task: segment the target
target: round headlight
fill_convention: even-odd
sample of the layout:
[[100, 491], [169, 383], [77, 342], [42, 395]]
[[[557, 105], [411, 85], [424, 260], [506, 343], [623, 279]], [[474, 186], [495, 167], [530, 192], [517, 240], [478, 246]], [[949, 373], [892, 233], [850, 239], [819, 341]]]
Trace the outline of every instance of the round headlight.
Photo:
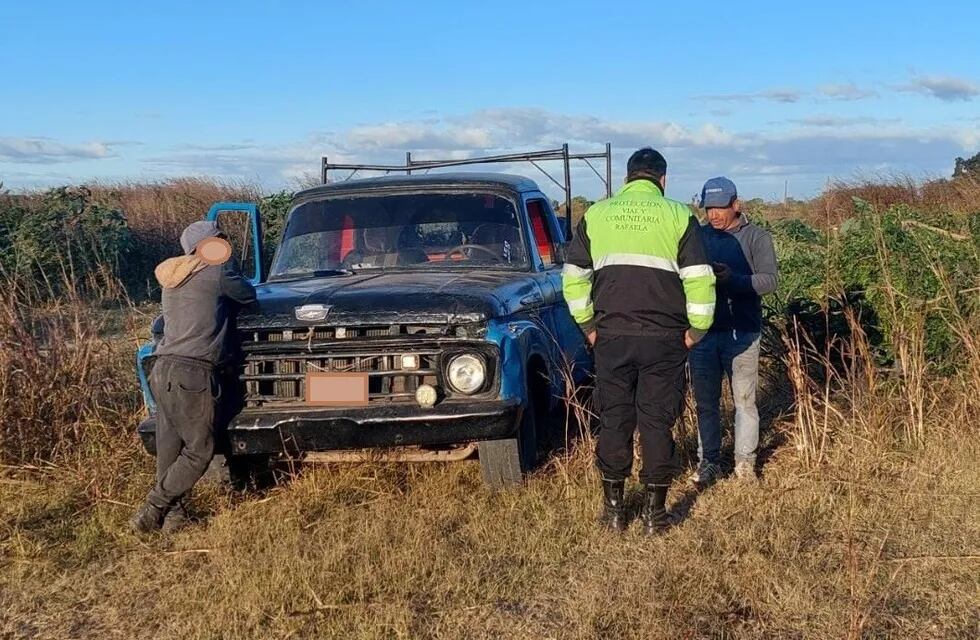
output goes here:
[[476, 392], [482, 387], [485, 380], [485, 366], [483, 360], [477, 356], [469, 354], [465, 354], [454, 357], [450, 362], [448, 368], [449, 383], [456, 390], [462, 393], [471, 394]]

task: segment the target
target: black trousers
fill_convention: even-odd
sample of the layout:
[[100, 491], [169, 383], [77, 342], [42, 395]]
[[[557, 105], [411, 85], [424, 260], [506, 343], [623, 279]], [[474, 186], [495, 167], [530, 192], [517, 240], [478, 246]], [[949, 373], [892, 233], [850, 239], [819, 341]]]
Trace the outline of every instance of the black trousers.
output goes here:
[[631, 473], [633, 458], [633, 436], [635, 428], [639, 430], [642, 462], [640, 480], [645, 484], [669, 485], [679, 469], [672, 429], [683, 408], [687, 352], [682, 335], [660, 336], [603, 335], [600, 331], [594, 349], [597, 380], [598, 406], [601, 422], [597, 448], [597, 467], [604, 478], [616, 480], [627, 479]]
[[193, 487], [206, 471], [214, 455], [214, 439], [216, 407], [220, 394], [220, 386], [212, 366], [201, 361], [171, 356], [161, 356], [154, 362], [149, 379], [150, 387], [157, 405], [156, 446], [157, 454], [157, 482], [147, 498], [150, 503], [162, 510], [171, 507]]

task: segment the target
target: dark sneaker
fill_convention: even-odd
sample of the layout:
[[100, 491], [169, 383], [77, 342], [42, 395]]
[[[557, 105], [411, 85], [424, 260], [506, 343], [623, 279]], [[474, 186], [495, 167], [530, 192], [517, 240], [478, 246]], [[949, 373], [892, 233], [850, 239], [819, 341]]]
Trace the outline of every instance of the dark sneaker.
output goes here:
[[704, 486], [708, 486], [714, 483], [721, 475], [721, 470], [718, 465], [707, 461], [702, 461], [694, 473], [690, 477], [690, 481], [694, 484]]
[[183, 503], [178, 503], [167, 511], [162, 523], [161, 532], [165, 534], [170, 534], [190, 526], [192, 522]]
[[164, 514], [162, 510], [152, 504], [146, 503], [134, 515], [130, 521], [130, 526], [133, 531], [137, 533], [149, 533], [161, 529]]

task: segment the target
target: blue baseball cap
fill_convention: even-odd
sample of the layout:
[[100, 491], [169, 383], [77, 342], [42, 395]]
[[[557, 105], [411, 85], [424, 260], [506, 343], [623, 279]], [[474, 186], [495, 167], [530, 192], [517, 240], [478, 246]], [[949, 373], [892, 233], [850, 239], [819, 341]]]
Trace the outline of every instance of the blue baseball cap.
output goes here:
[[721, 208], [728, 207], [734, 199], [738, 197], [736, 186], [732, 181], [725, 177], [716, 177], [708, 180], [704, 185], [701, 192], [701, 197], [700, 208]]

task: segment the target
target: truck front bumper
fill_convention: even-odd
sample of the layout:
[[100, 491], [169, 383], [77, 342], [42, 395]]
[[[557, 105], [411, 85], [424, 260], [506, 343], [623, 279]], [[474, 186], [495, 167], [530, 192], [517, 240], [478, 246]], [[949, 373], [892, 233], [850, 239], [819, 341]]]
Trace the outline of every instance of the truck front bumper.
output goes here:
[[[293, 457], [305, 452], [389, 447], [415, 445], [444, 446], [511, 437], [515, 435], [522, 413], [522, 405], [518, 399], [509, 400], [445, 401], [429, 409], [410, 404], [398, 404], [352, 408], [309, 408], [303, 407], [245, 410], [232, 419], [223, 435], [219, 437], [231, 455], [282, 454]], [[144, 446], [151, 455], [155, 455], [155, 416], [140, 423], [138, 431]]]

